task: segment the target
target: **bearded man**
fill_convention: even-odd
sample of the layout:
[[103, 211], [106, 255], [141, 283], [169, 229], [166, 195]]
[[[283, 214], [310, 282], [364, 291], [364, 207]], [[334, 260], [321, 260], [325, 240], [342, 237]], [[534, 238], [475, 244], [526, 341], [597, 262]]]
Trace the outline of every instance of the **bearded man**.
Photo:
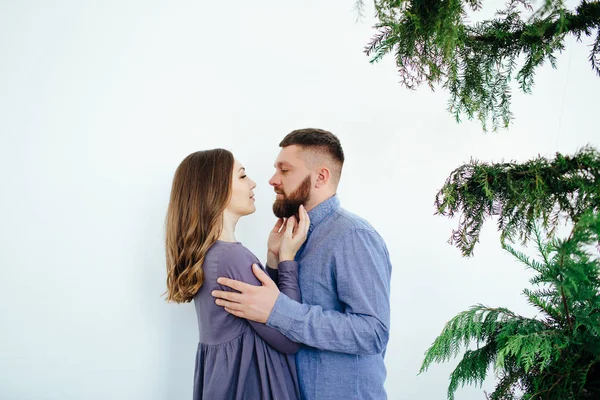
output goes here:
[[[303, 345], [295, 356], [302, 398], [307, 400], [326, 399], [366, 399], [381, 400], [387, 398], [384, 386], [386, 371], [384, 360], [389, 336], [391, 263], [387, 248], [382, 238], [367, 221], [341, 208], [337, 192], [344, 161], [344, 155], [339, 139], [330, 132], [311, 128], [292, 131], [280, 143], [281, 150], [275, 162], [276, 172], [269, 181], [277, 196], [272, 210], [279, 219], [269, 237], [267, 264], [268, 275], [256, 266], [253, 270], [263, 286], [255, 286], [219, 277], [219, 283], [236, 291], [213, 291], [217, 304], [223, 306], [231, 314], [262, 323], [277, 329], [285, 336]], [[284, 220], [298, 214], [299, 205], [304, 205], [310, 219], [309, 233], [305, 242], [296, 255], [299, 266], [299, 281], [302, 303], [293, 300], [278, 291], [277, 285], [278, 243]]]

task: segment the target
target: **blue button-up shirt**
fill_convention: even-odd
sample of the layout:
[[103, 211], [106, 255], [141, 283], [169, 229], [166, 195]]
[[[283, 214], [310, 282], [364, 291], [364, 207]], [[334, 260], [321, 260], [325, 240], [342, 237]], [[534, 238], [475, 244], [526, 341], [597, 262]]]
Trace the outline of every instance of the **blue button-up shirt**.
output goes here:
[[390, 317], [390, 288], [391, 266], [388, 251], [382, 238], [365, 220], [341, 208], [336, 194], [310, 211], [309, 216], [311, 221], [307, 240], [296, 255], [299, 266], [299, 281], [302, 303], [297, 302], [280, 293], [266, 325], [276, 328], [292, 340], [303, 344], [296, 356], [296, 362], [302, 398], [306, 400], [327, 399], [387, 399], [384, 384], [386, 373], [384, 358], [389, 335]]

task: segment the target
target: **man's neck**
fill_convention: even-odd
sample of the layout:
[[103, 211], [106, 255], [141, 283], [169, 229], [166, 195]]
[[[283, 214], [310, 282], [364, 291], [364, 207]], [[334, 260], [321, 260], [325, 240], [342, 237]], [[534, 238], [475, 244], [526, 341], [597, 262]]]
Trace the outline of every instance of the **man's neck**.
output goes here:
[[336, 194], [335, 190], [334, 192], [330, 192], [316, 198], [311, 197], [311, 199], [309, 202], [309, 204], [305, 205], [306, 211], [308, 212], [313, 209], [315, 208], [332, 197], [336, 195]]

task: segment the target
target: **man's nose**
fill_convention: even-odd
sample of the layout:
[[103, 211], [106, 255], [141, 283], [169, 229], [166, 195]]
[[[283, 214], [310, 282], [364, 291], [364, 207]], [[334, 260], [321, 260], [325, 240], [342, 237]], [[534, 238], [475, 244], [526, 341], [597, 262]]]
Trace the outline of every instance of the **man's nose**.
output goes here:
[[276, 174], [274, 174], [269, 181], [269, 184], [272, 186], [277, 186], [279, 185], [279, 181], [276, 177]]

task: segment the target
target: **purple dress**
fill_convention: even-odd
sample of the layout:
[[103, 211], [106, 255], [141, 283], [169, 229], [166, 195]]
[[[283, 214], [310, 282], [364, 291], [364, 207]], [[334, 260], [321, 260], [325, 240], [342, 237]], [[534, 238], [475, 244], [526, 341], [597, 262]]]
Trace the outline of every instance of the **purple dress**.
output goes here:
[[[253, 263], [261, 265], [258, 259], [239, 242], [217, 241], [208, 251], [203, 264], [204, 282], [194, 299], [199, 329], [199, 343], [197, 351], [194, 381], [194, 400], [258, 399], [294, 400], [299, 398], [299, 390], [294, 355], [300, 346], [284, 336], [276, 329], [228, 314], [223, 307], [215, 305], [215, 298], [210, 294], [214, 290], [232, 290], [217, 283], [217, 277], [226, 277], [259, 286], [260, 282], [254, 275], [251, 267]], [[298, 264], [294, 261], [285, 261], [279, 264], [278, 285], [281, 291], [291, 298], [300, 301], [300, 292], [298, 286]]]

